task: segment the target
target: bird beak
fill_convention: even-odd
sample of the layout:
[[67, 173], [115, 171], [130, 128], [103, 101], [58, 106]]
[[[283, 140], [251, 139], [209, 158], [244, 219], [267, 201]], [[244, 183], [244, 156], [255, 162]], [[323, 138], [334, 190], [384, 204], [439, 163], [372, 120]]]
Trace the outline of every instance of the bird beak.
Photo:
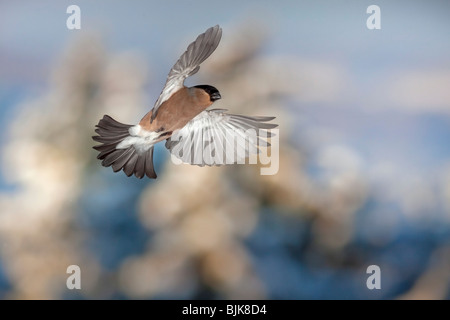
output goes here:
[[221, 97], [220, 93], [216, 92], [214, 93], [212, 93], [210, 97], [211, 101], [215, 101], [221, 99]]

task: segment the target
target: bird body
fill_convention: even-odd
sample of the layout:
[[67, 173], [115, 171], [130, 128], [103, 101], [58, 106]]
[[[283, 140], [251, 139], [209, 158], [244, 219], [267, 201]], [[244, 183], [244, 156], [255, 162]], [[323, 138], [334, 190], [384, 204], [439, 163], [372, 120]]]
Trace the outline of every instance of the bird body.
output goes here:
[[[213, 102], [207, 92], [202, 89], [194, 87], [184, 87], [172, 95], [170, 99], [163, 103], [158, 110], [158, 115], [152, 122], [151, 118], [153, 111], [151, 111], [143, 117], [139, 124], [144, 130], [151, 131], [157, 131], [172, 132], [183, 127], [191, 120], [201, 112], [212, 105]], [[179, 107], [179, 106], [188, 105], [193, 107], [187, 108]]]
[[[254, 135], [237, 132], [241, 130], [265, 130], [273, 128], [278, 125], [265, 123], [275, 117], [251, 117], [227, 114], [220, 110], [205, 110], [222, 97], [215, 87], [208, 85], [199, 85], [191, 87], [184, 86], [184, 80], [189, 76], [198, 72], [201, 63], [210, 56], [217, 47], [221, 38], [222, 30], [219, 26], [215, 26], [200, 34], [194, 42], [189, 45], [187, 49], [172, 68], [169, 74], [164, 88], [154, 106], [141, 120], [136, 126], [123, 124], [106, 115], [98, 123], [94, 140], [103, 143], [93, 147], [101, 153], [96, 157], [102, 161], [103, 166], [112, 166], [114, 172], [122, 170], [129, 176], [156, 178], [153, 163], [153, 148], [156, 143], [167, 140], [166, 147], [176, 156], [185, 162], [198, 165], [220, 165], [225, 164], [225, 159], [230, 160], [229, 154], [224, 158], [217, 155], [225, 153], [225, 146], [234, 153], [232, 159], [247, 157], [249, 153], [244, 144], [237, 145], [241, 150], [231, 150], [230, 141], [236, 135], [246, 138], [254, 152], [260, 144], [268, 147], [268, 143], [260, 138], [258, 133]], [[209, 154], [204, 155], [198, 146], [203, 145], [205, 137], [209, 137], [207, 143], [211, 146]], [[197, 157], [201, 154], [202, 158]]]

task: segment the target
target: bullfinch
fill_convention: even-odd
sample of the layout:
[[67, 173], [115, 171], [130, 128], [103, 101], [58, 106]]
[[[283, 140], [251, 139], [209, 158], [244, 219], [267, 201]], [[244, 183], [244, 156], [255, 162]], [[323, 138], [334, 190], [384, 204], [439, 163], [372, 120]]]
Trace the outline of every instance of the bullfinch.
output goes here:
[[[128, 177], [134, 174], [137, 178], [156, 178], [153, 162], [154, 145], [161, 141], [166, 140], [166, 148], [177, 158], [182, 162], [202, 166], [207, 166], [237, 163], [253, 153], [258, 153], [261, 146], [267, 147], [271, 144], [263, 139], [271, 136], [267, 129], [276, 128], [276, 124], [267, 123], [276, 117], [253, 117], [240, 115], [228, 114], [225, 109], [217, 109], [205, 110], [217, 100], [222, 99], [218, 89], [210, 85], [198, 85], [191, 87], [184, 86], [185, 79], [199, 71], [201, 63], [207, 59], [216, 49], [221, 39], [222, 29], [217, 25], [208, 29], [197, 37], [195, 41], [191, 43], [170, 71], [163, 89], [153, 108], [135, 125], [129, 125], [118, 122], [108, 115], [104, 115], [97, 125], [95, 131], [98, 135], [91, 137], [102, 144], [92, 147], [101, 153], [96, 157], [102, 161], [102, 165], [106, 167], [111, 166], [114, 172], [123, 170]], [[236, 143], [236, 138], [240, 138], [240, 142]]]

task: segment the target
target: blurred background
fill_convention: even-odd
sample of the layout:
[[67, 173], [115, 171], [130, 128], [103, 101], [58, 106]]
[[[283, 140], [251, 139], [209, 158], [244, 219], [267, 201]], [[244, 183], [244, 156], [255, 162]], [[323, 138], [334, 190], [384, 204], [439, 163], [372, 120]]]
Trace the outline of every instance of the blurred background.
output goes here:
[[[450, 64], [450, 3], [446, 1], [187, 1], [1, 1], [0, 11], [0, 299], [450, 299]], [[173, 164], [162, 143], [155, 149], [156, 180], [130, 178], [102, 166], [93, 147], [94, 126], [105, 113], [124, 123], [136, 124], [157, 99], [171, 67], [196, 36], [217, 23], [223, 28], [222, 42], [197, 75], [187, 80], [187, 85], [208, 83], [220, 89], [223, 98], [214, 105], [241, 114], [277, 116], [280, 141], [280, 166], [277, 175], [261, 176], [258, 165], [237, 165], [213, 168]], [[374, 4], [381, 8], [381, 31], [366, 28], [367, 6]], [[81, 269], [81, 290], [67, 290], [67, 266], [78, 265]], [[81, 8], [81, 30], [67, 29], [67, 6], [74, 4]], [[369, 265], [381, 267], [381, 290], [369, 290], [366, 285]]]

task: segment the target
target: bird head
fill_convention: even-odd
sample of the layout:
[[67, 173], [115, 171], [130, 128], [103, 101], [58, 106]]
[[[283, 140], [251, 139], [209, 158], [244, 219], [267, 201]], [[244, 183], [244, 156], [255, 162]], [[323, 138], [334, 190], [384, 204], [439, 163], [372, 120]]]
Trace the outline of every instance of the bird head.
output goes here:
[[198, 85], [194, 87], [197, 88], [204, 90], [210, 97], [211, 102], [221, 99], [221, 96], [219, 91], [215, 87], [208, 85]]

